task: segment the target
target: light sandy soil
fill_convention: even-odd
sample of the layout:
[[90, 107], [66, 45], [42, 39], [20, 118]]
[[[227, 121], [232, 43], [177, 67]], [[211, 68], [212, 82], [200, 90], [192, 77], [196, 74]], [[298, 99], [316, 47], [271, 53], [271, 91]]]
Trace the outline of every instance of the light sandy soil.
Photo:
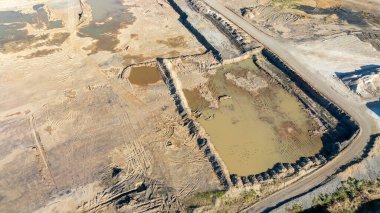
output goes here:
[[[119, 47], [129, 44], [129, 51], [133, 52], [133, 57], [143, 55], [143, 59], [128, 61], [122, 51], [100, 51], [91, 55], [85, 48], [94, 43], [94, 38], [77, 36], [77, 31], [91, 21], [87, 20], [80, 25], [78, 18], [81, 8], [77, 1], [63, 1], [53, 6], [49, 4], [44, 6], [49, 12], [50, 16], [63, 21], [63, 27], [51, 29], [37, 28], [33, 23], [26, 25], [29, 35], [40, 36], [46, 33], [50, 36], [37, 40], [6, 43], [10, 49], [0, 51], [0, 202], [1, 209], [7, 212], [30, 212], [34, 211], [49, 212], [70, 212], [92, 210], [114, 211], [116, 203], [124, 211], [168, 211], [182, 209], [181, 200], [187, 195], [206, 190], [215, 190], [220, 188], [219, 182], [213, 172], [210, 164], [197, 147], [195, 139], [189, 136], [187, 127], [182, 125], [174, 104], [166, 86], [162, 81], [143, 87], [130, 84], [127, 79], [118, 79], [116, 74], [127, 64], [153, 60], [157, 56], [167, 57], [182, 54], [196, 54], [205, 51], [196, 40], [178, 21], [178, 16], [166, 2], [151, 1], [127, 1], [135, 6], [130, 10], [136, 18], [135, 22], [121, 30]], [[31, 6], [45, 1], [18, 1], [12, 5], [7, 1], [1, 1], [0, 10], [18, 9], [35, 13]], [[69, 33], [68, 37], [57, 44], [48, 43], [56, 33]], [[167, 39], [181, 36], [179, 44], [172, 45]], [[135, 39], [129, 39], [131, 34], [139, 34]]]
[[140, 1], [127, 1], [129, 5], [133, 5], [130, 10], [137, 18], [133, 24], [124, 29], [120, 30], [120, 34], [118, 37], [120, 40], [118, 47], [122, 48], [128, 45], [128, 49], [125, 53], [124, 59], [127, 60], [123, 63], [128, 66], [128, 63], [138, 63], [143, 61], [155, 59], [157, 57], [174, 57], [182, 55], [190, 55], [205, 52], [205, 48], [199, 43], [197, 41], [178, 20], [179, 16], [166, 1]]
[[[162, 81], [145, 86], [133, 85], [127, 78], [119, 79], [118, 75], [125, 66], [137, 63], [154, 61], [156, 57], [172, 57], [204, 53], [205, 49], [189, 31], [180, 23], [178, 15], [165, 0], [111, 0], [122, 5], [123, 17], [131, 17], [123, 23], [115, 23], [116, 15], [110, 12], [103, 20], [96, 20], [97, 14], [90, 0], [83, 0], [82, 5], [76, 0], [62, 0], [56, 1], [38, 0], [28, 1], [24, 0], [11, 2], [0, 0], [0, 27], [14, 26], [0, 38], [0, 206], [7, 212], [32, 212], [117, 211], [128, 212], [157, 211], [166, 212], [183, 209], [182, 202], [186, 197], [201, 192], [222, 189], [210, 163], [199, 150], [195, 137], [189, 136], [187, 127], [183, 125], [168, 89]], [[295, 11], [286, 7], [279, 17], [272, 18], [278, 10], [269, 5], [269, 19], [262, 17], [256, 24], [269, 27], [263, 30], [276, 37], [292, 38], [296, 41], [289, 51], [313, 70], [326, 77], [336, 89], [347, 92], [347, 88], [333, 77], [334, 72], [348, 72], [369, 64], [380, 64], [380, 56], [371, 44], [359, 40], [356, 36], [343, 34], [330, 36], [343, 31], [368, 30], [375, 26], [376, 18], [371, 19], [370, 27], [351, 25], [333, 15], [306, 15], [301, 12], [301, 20], [284, 24]], [[213, 57], [205, 54], [203, 59], [195, 62], [183, 60], [177, 64], [183, 72], [179, 73], [184, 88], [189, 90], [206, 81], [202, 73], [206, 70], [203, 65], [212, 63]], [[227, 56], [234, 57], [238, 52], [223, 34], [206, 33], [210, 23], [194, 15], [192, 23], [200, 23], [202, 33]], [[225, 1], [239, 13], [241, 6], [255, 4], [268, 4], [270, 0], [245, 1]], [[6, 22], [6, 11], [14, 11], [28, 19]], [[90, 25], [106, 30], [94, 36], [83, 35], [83, 31]], [[310, 1], [302, 2], [308, 6], [332, 7], [325, 1]], [[198, 71], [195, 75], [186, 74], [188, 64]], [[360, 4], [346, 0], [347, 7], [353, 7]], [[32, 8], [39, 3], [46, 3], [43, 7]], [[114, 23], [115, 27], [107, 29], [108, 23]], [[311, 40], [310, 31], [315, 32]]]
[[366, 31], [379, 30], [380, 24], [380, 17], [376, 6], [380, 4], [379, 1], [331, 0], [288, 0], [284, 1], [272, 0], [241, 1], [237, 0], [222, 0], [221, 2], [236, 13], [242, 15], [261, 30], [274, 37], [283, 38], [296, 41], [323, 39], [323, 37], [354, 31]]
[[351, 8], [358, 11], [359, 10], [368, 11], [375, 14], [380, 12], [380, 1], [378, 0], [367, 0], [363, 1], [359, 0], [342, 0], [342, 6], [346, 7]]
[[375, 49], [369, 43], [363, 42], [353, 35], [342, 35], [323, 39], [323, 40], [312, 41], [295, 44], [293, 49], [288, 50], [293, 54], [300, 58], [301, 61], [309, 66], [309, 67], [322, 75], [331, 77], [333, 75], [337, 72], [350, 72], [361, 69], [363, 67], [371, 65], [380, 65], [380, 52]]

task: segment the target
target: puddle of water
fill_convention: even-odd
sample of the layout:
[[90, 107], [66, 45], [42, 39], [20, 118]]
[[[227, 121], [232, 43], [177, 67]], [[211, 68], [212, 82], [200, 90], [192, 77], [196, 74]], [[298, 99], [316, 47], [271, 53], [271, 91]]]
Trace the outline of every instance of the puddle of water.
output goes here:
[[28, 35], [28, 31], [23, 28], [25, 28], [27, 23], [31, 24], [32, 22], [33, 24], [33, 18], [31, 14], [23, 14], [19, 12], [11, 11], [0, 11], [0, 51], [5, 53], [7, 49], [12, 49], [11, 45], [6, 45], [7, 43], [14, 42], [31, 40], [35, 37], [31, 35]]
[[380, 101], [375, 101], [373, 102], [367, 103], [367, 107], [372, 111], [379, 117], [380, 117]]
[[27, 24], [29, 24], [36, 28], [40, 29], [44, 28], [49, 29], [58, 28], [62, 28], [63, 26], [62, 20], [58, 20], [50, 21], [47, 11], [45, 9], [43, 4], [39, 4], [33, 6], [35, 13], [25, 14], [18, 11], [0, 11], [0, 52], [15, 52], [20, 51], [26, 48], [31, 44], [36, 41], [41, 40], [41, 36], [37, 37], [33, 35], [29, 35], [27, 30], [25, 28]]
[[[229, 72], [237, 76], [242, 76], [249, 71], [264, 78], [269, 84], [269, 81], [255, 66], [249, 59], [238, 64], [225, 66], [224, 69], [219, 69], [216, 75], [210, 78], [209, 86], [216, 96], [223, 95], [228, 95], [233, 98], [224, 100], [220, 104], [219, 109], [206, 109], [202, 111], [203, 117], [199, 118], [198, 120], [210, 136], [213, 143], [231, 173], [235, 173], [239, 175], [246, 175], [263, 172], [270, 168], [277, 162], [293, 162], [302, 156], [308, 156], [316, 154], [322, 147], [322, 143], [320, 138], [310, 136], [308, 131], [312, 129], [312, 122], [303, 110], [301, 105], [296, 98], [292, 96], [277, 85], [270, 83], [268, 88], [261, 89], [258, 95], [254, 96], [225, 79], [225, 73]], [[193, 101], [189, 98], [190, 106]], [[206, 119], [211, 116], [214, 119]]]
[[15, 24], [4, 25], [0, 24], [0, 45], [3, 45], [11, 41], [23, 40], [28, 38], [27, 31], [22, 29], [27, 25], [23, 23], [13, 23]]
[[136, 20], [132, 13], [129, 12], [127, 6], [123, 5], [123, 1], [119, 0], [104, 0], [100, 1], [96, 0], [87, 0], [88, 4], [91, 6], [93, 19], [89, 24], [81, 28], [78, 35], [84, 37], [90, 37], [97, 40], [95, 45], [92, 49], [91, 54], [95, 53], [99, 51], [114, 51], [119, 41], [117, 38], [117, 36], [119, 29], [131, 24]]
[[44, 7], [44, 4], [36, 4], [38, 5], [34, 5], [33, 8], [37, 13], [35, 20], [36, 20], [37, 26], [38, 28], [42, 28], [45, 27], [48, 29], [62, 28], [63, 27], [63, 23], [62, 20], [58, 20], [50, 21], [49, 18], [48, 14]]
[[37, 28], [41, 28], [45, 27], [48, 29], [58, 28], [62, 28], [63, 27], [62, 20], [58, 20], [50, 21], [49, 18], [48, 14], [44, 7], [44, 4], [38, 4], [33, 6], [33, 11], [34, 9], [35, 13], [27, 13], [29, 14], [22, 13], [18, 11], [0, 11], [0, 24], [22, 23], [28, 23], [32, 25]]
[[146, 86], [150, 84], [153, 84], [161, 80], [163, 80], [162, 79], [159, 72], [155, 66], [144, 66], [140, 67], [133, 67], [130, 72], [128, 79], [132, 84], [142, 86]]

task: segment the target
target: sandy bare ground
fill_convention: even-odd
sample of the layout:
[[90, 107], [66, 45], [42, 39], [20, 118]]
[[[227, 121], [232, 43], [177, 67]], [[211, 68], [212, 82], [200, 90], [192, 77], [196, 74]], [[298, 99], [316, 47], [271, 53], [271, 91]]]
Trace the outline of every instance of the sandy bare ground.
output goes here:
[[[116, 204], [125, 211], [169, 211], [182, 209], [181, 201], [185, 196], [201, 191], [216, 189], [220, 187], [209, 163], [198, 149], [194, 138], [188, 136], [187, 128], [181, 125], [181, 121], [166, 86], [162, 81], [143, 87], [133, 85], [126, 79], [118, 79], [117, 74], [126, 64], [153, 60], [159, 56], [167, 57], [182, 54], [194, 54], [204, 52], [203, 48], [189, 32], [182, 28], [177, 15], [167, 3], [154, 1], [136, 1], [127, 3], [135, 6], [130, 10], [137, 20], [131, 25], [123, 27], [116, 36], [120, 39], [116, 51], [102, 51], [89, 55], [90, 51], [87, 47], [92, 45], [97, 41], [90, 37], [80, 37], [76, 33], [92, 20], [90, 15], [84, 22], [79, 22], [78, 18], [81, 8], [77, 1], [62, 1], [52, 5], [48, 3], [43, 7], [49, 11], [50, 19], [63, 20], [63, 27], [51, 29], [38, 28], [32, 23], [25, 26], [29, 34], [39, 39], [26, 42], [6, 43], [9, 51], [0, 51], [0, 145], [0, 208], [7, 212], [30, 212], [34, 211], [49, 212], [69, 212], [106, 209], [108, 212], [114, 209]], [[0, 6], [1, 10], [18, 10], [35, 13], [31, 6], [45, 1], [28, 1], [11, 4], [2, 0]], [[67, 37], [56, 44], [51, 41], [56, 33], [68, 33]], [[173, 44], [167, 39], [180, 36], [180, 42]], [[127, 43], [129, 47], [127, 54], [123, 48]], [[132, 34], [137, 34], [134, 39], [130, 39]], [[146, 33], [153, 30], [157, 33]], [[39, 38], [44, 34], [49, 36]], [[19, 48], [18, 44], [25, 45]]]

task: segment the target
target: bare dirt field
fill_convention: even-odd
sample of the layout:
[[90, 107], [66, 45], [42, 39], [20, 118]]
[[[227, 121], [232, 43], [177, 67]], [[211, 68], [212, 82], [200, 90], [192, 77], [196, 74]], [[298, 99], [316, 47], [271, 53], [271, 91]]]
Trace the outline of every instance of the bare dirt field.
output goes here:
[[[56, 1], [40, 0], [11, 2], [0, 0], [0, 212], [166, 212], [183, 211], [195, 208], [199, 210], [238, 210], [244, 208], [294, 180], [326, 163], [326, 157], [316, 154], [322, 147], [321, 135], [339, 122], [316, 102], [308, 99], [301, 89], [265, 56], [262, 45], [232, 22], [208, 7], [202, 9], [202, 1], [178, 0], [105, 0], [60, 0]], [[378, 3], [344, 0], [240, 0], [221, 0], [226, 6], [264, 32], [287, 44], [288, 52], [313, 71], [326, 78], [331, 87], [347, 97], [350, 90], [359, 94], [353, 102], [365, 96], [378, 108], [378, 76], [374, 73], [367, 74], [368, 69], [377, 69], [380, 65], [379, 17], [377, 9], [368, 7]], [[357, 71], [363, 72], [363, 78], [352, 80], [344, 77]], [[243, 176], [230, 175], [230, 171]], [[266, 69], [272, 66], [277, 70]]]
[[379, 30], [380, 24], [379, 14], [376, 7], [380, 3], [376, 1], [349, 1], [335, 0], [331, 1], [319, 0], [262, 0], [250, 1], [224, 0], [222, 2], [236, 13], [241, 15], [265, 32], [275, 37], [285, 38], [289, 40], [297, 41], [321, 39], [326, 36], [328, 36], [355, 31], [371, 32]]
[[181, 54], [198, 54], [206, 50], [178, 21], [178, 14], [165, 2], [150, 1], [136, 2], [110, 1], [119, 11], [115, 13], [128, 13], [128, 19], [123, 19], [109, 11], [99, 15], [102, 5], [91, 5], [94, 1], [84, 1], [81, 6], [78, 1], [47, 2], [43, 1], [27, 1], [9, 5], [7, 1], [1, 1], [0, 8], [0, 90], [0, 143], [1, 149], [0, 166], [0, 201], [1, 211], [12, 212], [52, 211], [63, 212], [102, 210], [113, 211], [116, 207], [121, 211], [168, 211], [182, 209], [181, 200], [190, 194], [221, 188], [209, 162], [199, 150], [194, 137], [190, 136], [177, 112], [173, 101], [164, 82], [154, 73], [148, 72], [152, 79], [139, 84], [139, 76], [119, 80], [117, 75], [126, 65], [147, 61], [154, 61], [156, 57], [172, 57]]

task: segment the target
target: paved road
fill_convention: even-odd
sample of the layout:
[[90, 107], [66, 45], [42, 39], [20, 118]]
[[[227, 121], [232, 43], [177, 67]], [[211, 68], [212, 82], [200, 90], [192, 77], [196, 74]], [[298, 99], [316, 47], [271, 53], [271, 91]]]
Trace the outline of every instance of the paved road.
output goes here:
[[360, 131], [358, 135], [351, 144], [334, 159], [320, 169], [278, 192], [262, 200], [251, 207], [248, 210], [252, 212], [260, 212], [275, 206], [280, 202], [300, 194], [316, 186], [325, 180], [329, 176], [335, 172], [339, 167], [349, 162], [361, 154], [369, 139], [374, 127], [372, 117], [366, 113], [364, 102], [360, 101], [349, 92], [343, 94], [332, 88], [330, 83], [324, 77], [313, 71], [300, 62], [286, 50], [292, 46], [284, 41], [277, 40], [260, 31], [251, 24], [239, 16], [223, 6], [218, 0], [204, 0], [204, 2], [223, 15], [277, 55], [299, 74], [305, 80], [324, 95], [352, 116], [358, 123], [360, 127]]

